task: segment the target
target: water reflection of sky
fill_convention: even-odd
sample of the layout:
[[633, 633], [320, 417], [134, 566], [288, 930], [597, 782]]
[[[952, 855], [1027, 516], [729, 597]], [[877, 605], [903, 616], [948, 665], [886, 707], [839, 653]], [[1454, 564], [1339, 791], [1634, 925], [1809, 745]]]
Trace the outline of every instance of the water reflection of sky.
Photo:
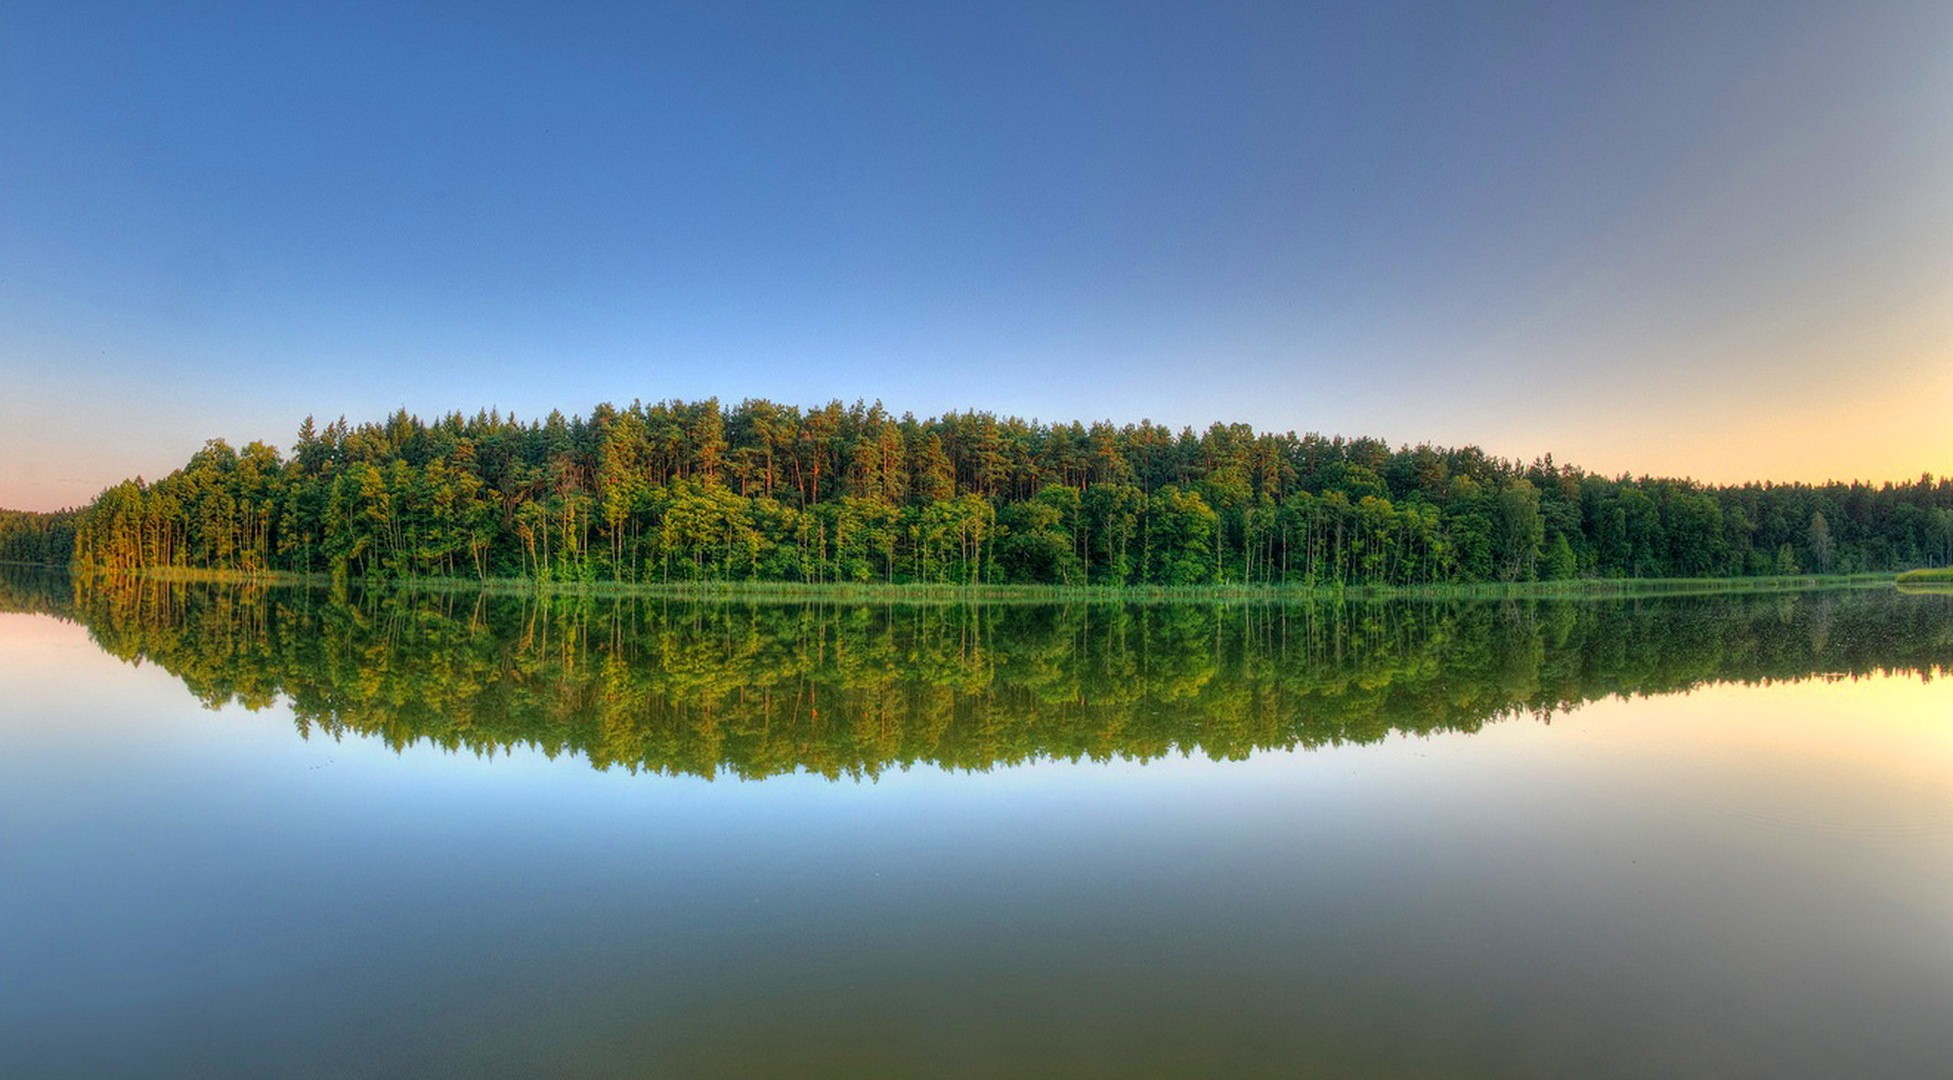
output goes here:
[[791, 775], [758, 782], [633, 775], [524, 751], [489, 761], [419, 745], [399, 755], [374, 739], [300, 740], [284, 711], [202, 710], [171, 675], [100, 654], [80, 627], [39, 616], [0, 615], [0, 1055], [24, 1074], [440, 1072], [713, 1075], [1270, 1074], [1347, 1071], [1649, 1075], [1721, 1069], [1748, 1075], [1927, 1075], [1953, 1052], [1943, 1015], [1953, 975], [1953, 687], [1913, 678], [1703, 688], [1683, 696], [1599, 702], [1553, 720], [1493, 723], [1480, 733], [1254, 757], [1244, 762], [1046, 763], [968, 775], [921, 767], [860, 783]]

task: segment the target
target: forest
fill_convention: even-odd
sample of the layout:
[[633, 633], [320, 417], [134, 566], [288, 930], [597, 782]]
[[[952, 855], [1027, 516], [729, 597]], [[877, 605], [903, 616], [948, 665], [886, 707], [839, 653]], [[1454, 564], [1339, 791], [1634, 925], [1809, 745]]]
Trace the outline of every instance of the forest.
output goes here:
[[59, 565], [69, 562], [73, 547], [77, 514], [72, 511], [47, 513], [0, 509], [0, 562], [39, 565]]
[[118, 575], [162, 568], [253, 574], [287, 572], [355, 579], [441, 578], [634, 583], [738, 582], [1340, 587], [1610, 578], [1715, 577], [1901, 570], [1953, 563], [1953, 482], [1705, 485], [1685, 480], [1597, 476], [1544, 458], [1525, 465], [1466, 448], [1262, 432], [1238, 423], [1175, 431], [1157, 424], [1043, 423], [973, 411], [920, 420], [861, 403], [804, 409], [751, 399], [731, 408], [710, 401], [598, 406], [585, 416], [521, 420], [494, 412], [424, 421], [401, 410], [380, 423], [304, 422], [289, 453], [256, 441], [239, 449], [214, 439], [168, 476], [112, 485], [72, 520], [13, 513], [0, 520], [0, 552], [44, 553], [47, 562], [72, 526], [72, 563], [84, 574]]

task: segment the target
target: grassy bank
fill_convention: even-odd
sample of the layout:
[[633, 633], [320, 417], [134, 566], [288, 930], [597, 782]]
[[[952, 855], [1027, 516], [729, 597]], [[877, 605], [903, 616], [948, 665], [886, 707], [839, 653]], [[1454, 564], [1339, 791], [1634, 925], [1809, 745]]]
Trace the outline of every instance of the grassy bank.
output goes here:
[[[1596, 579], [1513, 583], [1461, 583], [1403, 586], [1210, 585], [1187, 587], [1141, 586], [1095, 586], [744, 582], [641, 583], [540, 581], [522, 578], [468, 578], [350, 579], [350, 585], [410, 592], [467, 592], [742, 600], [804, 600], [913, 603], [1024, 602], [1179, 602], [1413, 598], [1436, 599], [1590, 598], [1780, 592], [1835, 588], [1890, 588], [1894, 577], [1881, 574], [1801, 575], [1743, 578]], [[144, 571], [145, 579], [161, 581], [270, 585], [330, 586], [330, 575], [281, 572], [253, 573], [167, 568]]]
[[1953, 567], [1940, 567], [1942, 568], [1918, 569], [1903, 572], [1897, 576], [1896, 581], [1900, 584], [1944, 584], [1953, 585]]
[[1897, 586], [1903, 591], [1916, 592], [1953, 593], [1953, 567], [1942, 567], [1907, 571], [1896, 577]]

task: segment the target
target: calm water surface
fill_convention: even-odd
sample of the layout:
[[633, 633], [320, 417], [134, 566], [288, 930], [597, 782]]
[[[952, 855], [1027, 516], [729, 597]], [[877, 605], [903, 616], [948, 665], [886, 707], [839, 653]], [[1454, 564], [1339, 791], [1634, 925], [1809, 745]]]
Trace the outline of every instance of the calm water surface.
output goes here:
[[50, 1076], [1918, 1076], [1953, 1075], [1953, 682], [1953, 596], [1867, 591], [1573, 602], [1134, 606], [731, 604], [441, 596], [414, 598], [192, 587], [90, 590], [15, 575], [0, 590], [0, 1076]]

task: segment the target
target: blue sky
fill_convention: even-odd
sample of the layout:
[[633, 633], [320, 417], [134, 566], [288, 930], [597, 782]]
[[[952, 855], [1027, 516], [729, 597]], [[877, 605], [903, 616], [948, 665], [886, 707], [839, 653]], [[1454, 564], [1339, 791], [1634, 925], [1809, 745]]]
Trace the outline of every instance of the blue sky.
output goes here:
[[1337, 4], [99, 5], [9, 0], [0, 24], [0, 504], [43, 508], [77, 502], [122, 476], [167, 472], [210, 436], [287, 443], [304, 414], [374, 419], [393, 409], [581, 411], [601, 400], [761, 396], [802, 404], [861, 397], [920, 414], [974, 407], [1049, 419], [1244, 420], [1266, 428], [1479, 444], [1513, 458], [1549, 453], [1596, 470], [1737, 479], [1904, 478], [1953, 465], [1953, 4]]

